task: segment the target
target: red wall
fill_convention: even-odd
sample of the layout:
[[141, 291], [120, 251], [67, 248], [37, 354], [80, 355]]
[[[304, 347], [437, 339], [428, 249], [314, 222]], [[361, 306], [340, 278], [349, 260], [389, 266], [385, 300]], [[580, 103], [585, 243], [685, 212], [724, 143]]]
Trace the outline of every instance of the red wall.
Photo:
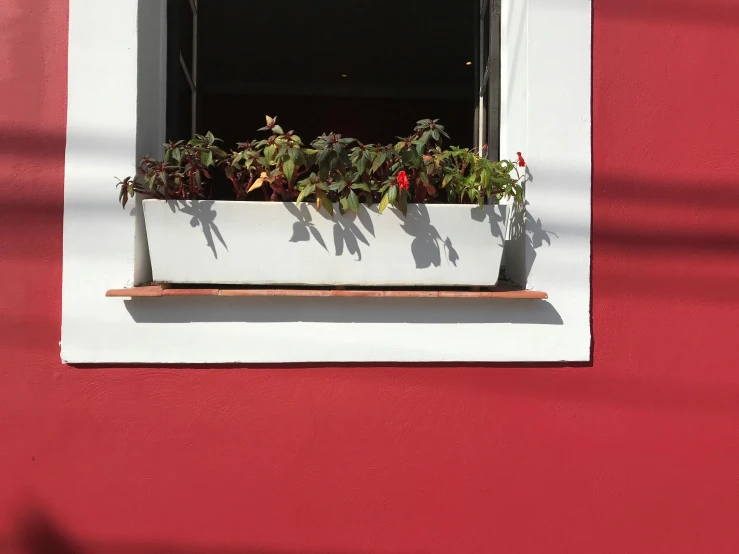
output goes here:
[[593, 299], [595, 348], [593, 367], [502, 367], [231, 369], [82, 369], [63, 366], [59, 360], [67, 3], [59, 0], [10, 0], [0, 14], [0, 400], [0, 551], [32, 553], [143, 552], [214, 553], [515, 552], [737, 552], [739, 545], [739, 364], [736, 359], [739, 322], [739, 2], [734, 0], [594, 0], [594, 166]]

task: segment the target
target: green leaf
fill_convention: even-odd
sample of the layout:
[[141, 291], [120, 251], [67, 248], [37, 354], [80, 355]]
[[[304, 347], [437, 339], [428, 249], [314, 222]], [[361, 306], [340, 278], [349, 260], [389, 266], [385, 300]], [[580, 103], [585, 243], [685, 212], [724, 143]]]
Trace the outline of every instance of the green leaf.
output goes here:
[[372, 191], [370, 187], [365, 183], [359, 183], [352, 185], [352, 189], [357, 190], [362, 190], [366, 192], [371, 193]]
[[381, 152], [383, 153], [378, 154], [373, 163], [372, 168], [372, 173], [375, 173], [385, 162], [387, 158], [387, 154], [385, 152]]
[[378, 212], [380, 214], [384, 213], [383, 212], [387, 207], [389, 203], [389, 200], [388, 193], [385, 193], [379, 205]]
[[325, 209], [329, 215], [333, 217], [334, 211], [333, 205], [324, 192], [320, 191], [316, 191], [316, 195], [317, 199], [320, 204], [320, 207]]
[[329, 156], [333, 154], [333, 151], [328, 148], [323, 150], [318, 154], [317, 160], [317, 164], [322, 165], [328, 158], [329, 160]]
[[366, 169], [366, 162], [363, 156], [355, 163], [357, 171], [360, 175], [365, 173]]
[[341, 215], [345, 214], [350, 209], [347, 198], [346, 197], [342, 197], [339, 202], [339, 208]]
[[415, 150], [411, 150], [410, 152], [413, 166], [417, 168], [421, 166], [421, 162], [422, 158], [420, 154]]
[[276, 150], [276, 146], [274, 145], [270, 145], [264, 149], [264, 157], [266, 158], [267, 162], [267, 163], [271, 163], [274, 157]]
[[296, 205], [299, 204], [304, 201], [304, 199], [315, 191], [315, 185], [310, 185], [306, 186], [300, 193], [296, 201]]
[[272, 129], [273, 133], [281, 135], [285, 133], [284, 132], [280, 125], [275, 125]]
[[294, 160], [290, 159], [283, 164], [283, 171], [288, 182], [292, 181], [294, 175], [295, 169], [295, 165]]
[[359, 199], [354, 191], [355, 190], [351, 190], [347, 199], [349, 208], [357, 214], [359, 210]]
[[407, 195], [405, 194], [401, 194], [399, 198], [397, 200], [397, 205], [398, 209], [402, 212], [404, 216], [407, 216], [408, 207], [407, 200]]
[[391, 205], [394, 205], [398, 195], [398, 189], [397, 185], [392, 185], [388, 190], [387, 194], [388, 200]]

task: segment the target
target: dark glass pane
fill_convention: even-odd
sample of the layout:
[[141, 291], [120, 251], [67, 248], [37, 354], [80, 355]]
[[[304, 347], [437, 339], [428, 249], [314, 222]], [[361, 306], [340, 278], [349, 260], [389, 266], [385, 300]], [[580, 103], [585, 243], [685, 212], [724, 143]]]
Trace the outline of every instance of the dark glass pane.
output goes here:
[[209, 129], [229, 141], [257, 137], [256, 129], [263, 125], [265, 114], [277, 115], [287, 129], [294, 129], [308, 142], [321, 132], [333, 130], [366, 142], [393, 143], [396, 135], [409, 135], [419, 118], [440, 118], [455, 144], [472, 147], [475, 108], [477, 104], [476, 63], [478, 57], [475, 36], [480, 17], [478, 0], [374, 0], [370, 2], [348, 2], [344, 0], [283, 0], [279, 2], [246, 2], [242, 0], [201, 1], [198, 17], [199, 35], [198, 91], [203, 112], [198, 128]]
[[480, 62], [479, 67], [479, 94], [482, 100], [482, 106], [478, 124], [482, 130], [482, 136], [478, 136], [478, 141], [487, 146], [487, 156], [492, 159], [497, 159], [499, 155], [500, 92], [500, 5], [499, 0], [480, 0], [480, 25], [478, 49]]
[[490, 59], [491, 29], [491, 14], [490, 5], [492, 0], [482, 0], [483, 7], [480, 19], [480, 46], [481, 58], [480, 77], [481, 87], [480, 94], [484, 93], [484, 89], [487, 85], [487, 81], [484, 76], [490, 71], [489, 65]]
[[194, 16], [191, 5], [190, 0], [169, 0], [167, 16], [168, 20], [168, 48], [170, 52], [177, 55], [181, 55], [189, 74], [193, 77], [194, 45]]
[[501, 69], [500, 62], [500, 0], [489, 0], [490, 7], [488, 25], [490, 30], [487, 45], [488, 50], [485, 99], [487, 105], [486, 116], [486, 123], [487, 129], [486, 133], [488, 147], [487, 154], [490, 159], [499, 159], [499, 147], [500, 139], [499, 135], [500, 121], [500, 73]]
[[189, 139], [192, 135], [192, 91], [181, 67], [175, 67], [174, 75], [170, 74], [168, 82], [167, 105], [167, 140], [176, 140]]
[[194, 38], [193, 33], [193, 14], [189, 0], [168, 0], [167, 22], [168, 26], [167, 47], [167, 73], [168, 77], [167, 90], [167, 140], [178, 140], [190, 138], [192, 133], [192, 88], [182, 66], [181, 56], [184, 61], [188, 71], [192, 71], [194, 58], [193, 53]]

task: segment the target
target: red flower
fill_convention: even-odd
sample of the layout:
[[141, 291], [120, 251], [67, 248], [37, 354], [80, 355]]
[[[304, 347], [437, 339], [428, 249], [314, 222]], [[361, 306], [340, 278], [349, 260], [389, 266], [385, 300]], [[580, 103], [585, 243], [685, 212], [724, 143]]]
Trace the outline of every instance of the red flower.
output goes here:
[[404, 190], [408, 190], [409, 188], [409, 180], [405, 171], [400, 171], [398, 174], [397, 178], [397, 182], [400, 189]]
[[526, 165], [526, 163], [523, 157], [521, 152], [517, 152], [518, 160], [518, 165], [521, 167], [525, 167]]

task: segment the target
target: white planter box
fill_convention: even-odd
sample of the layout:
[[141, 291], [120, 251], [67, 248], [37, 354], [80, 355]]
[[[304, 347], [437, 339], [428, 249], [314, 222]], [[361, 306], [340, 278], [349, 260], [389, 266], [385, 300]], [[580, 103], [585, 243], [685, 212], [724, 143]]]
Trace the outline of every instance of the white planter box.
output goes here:
[[505, 206], [487, 205], [481, 211], [477, 206], [410, 204], [407, 218], [391, 207], [380, 215], [375, 207], [362, 206], [359, 214], [348, 213], [341, 216], [336, 208], [333, 218], [309, 204], [221, 201], [178, 201], [144, 200], [143, 205], [154, 281], [167, 283], [273, 285], [433, 286], [491, 286], [497, 283], [503, 248]]

